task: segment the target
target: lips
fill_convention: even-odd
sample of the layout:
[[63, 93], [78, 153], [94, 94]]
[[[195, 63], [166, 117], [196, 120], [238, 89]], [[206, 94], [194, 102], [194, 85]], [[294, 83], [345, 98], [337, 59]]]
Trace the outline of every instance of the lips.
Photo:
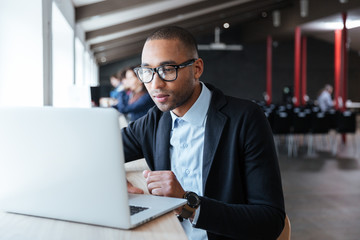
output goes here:
[[157, 94], [153, 96], [156, 101], [162, 103], [162, 102], [166, 102], [169, 97], [169, 95], [167, 94]]

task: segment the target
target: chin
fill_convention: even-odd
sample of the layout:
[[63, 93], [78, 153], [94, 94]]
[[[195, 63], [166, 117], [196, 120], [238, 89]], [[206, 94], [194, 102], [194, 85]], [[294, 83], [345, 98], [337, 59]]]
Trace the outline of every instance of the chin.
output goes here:
[[174, 109], [168, 106], [169, 105], [165, 105], [157, 103], [156, 103], [156, 105], [162, 112], [166, 112], [171, 110]]

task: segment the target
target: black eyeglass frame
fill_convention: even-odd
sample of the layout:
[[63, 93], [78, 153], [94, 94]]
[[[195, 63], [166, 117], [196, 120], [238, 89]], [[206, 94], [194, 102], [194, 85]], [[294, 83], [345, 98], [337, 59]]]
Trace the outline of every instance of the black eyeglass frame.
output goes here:
[[[141, 82], [146, 83], [150, 83], [154, 78], [155, 73], [157, 73], [161, 80], [165, 81], [166, 82], [171, 82], [176, 80], [178, 76], [178, 69], [184, 68], [185, 67], [190, 66], [198, 59], [194, 58], [177, 65], [172, 64], [168, 64], [162, 65], [158, 67], [154, 68], [142, 67], [138, 67], [134, 68], [134, 71], [137, 77]], [[176, 74], [175, 78], [172, 80], [167, 80], [162, 78], [158, 72], [160, 68], [167, 67], [165, 66], [170, 66], [175, 68]], [[152, 74], [152, 76], [150, 80], [145, 82], [146, 81], [141, 80], [141, 79], [139, 76], [138, 71], [141, 69], [145, 69], [151, 70]]]

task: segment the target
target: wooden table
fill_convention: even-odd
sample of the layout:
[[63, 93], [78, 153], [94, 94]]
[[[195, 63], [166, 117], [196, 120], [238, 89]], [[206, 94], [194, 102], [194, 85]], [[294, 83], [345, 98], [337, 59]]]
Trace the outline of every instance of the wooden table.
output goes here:
[[[0, 239], [3, 240], [111, 240], [134, 239], [139, 240], [143, 239], [149, 240], [154, 239], [159, 240], [164, 239], [180, 240], [187, 239], [186, 235], [181, 226], [176, 216], [171, 212], [132, 230], [122, 230], [104, 227], [58, 220], [27, 216], [0, 212]], [[143, 159], [126, 164], [127, 176], [130, 182], [147, 192], [146, 184], [142, 175], [142, 171], [148, 167]]]

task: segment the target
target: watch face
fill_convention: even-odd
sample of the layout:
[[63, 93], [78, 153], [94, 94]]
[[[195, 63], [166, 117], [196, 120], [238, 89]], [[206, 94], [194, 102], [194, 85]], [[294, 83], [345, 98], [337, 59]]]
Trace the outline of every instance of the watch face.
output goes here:
[[188, 205], [193, 208], [197, 208], [200, 202], [200, 200], [196, 193], [190, 192], [189, 192], [186, 197], [186, 198], [188, 201]]

